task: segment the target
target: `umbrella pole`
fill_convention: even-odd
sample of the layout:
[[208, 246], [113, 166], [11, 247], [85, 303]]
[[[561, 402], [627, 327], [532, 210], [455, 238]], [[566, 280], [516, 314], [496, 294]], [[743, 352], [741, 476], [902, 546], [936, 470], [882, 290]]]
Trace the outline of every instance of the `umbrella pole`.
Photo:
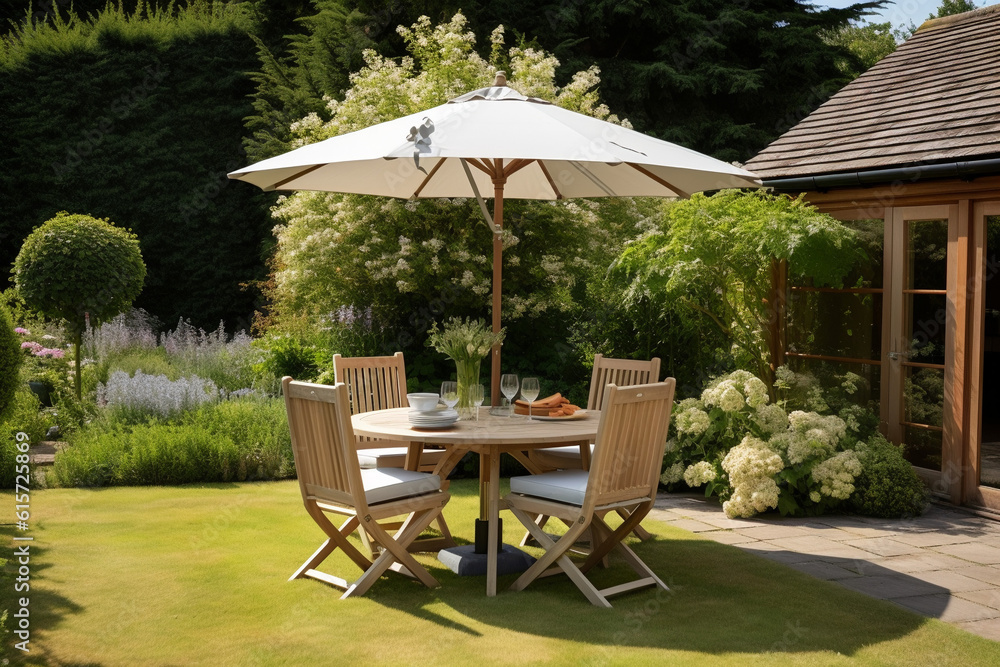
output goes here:
[[[502, 259], [502, 238], [499, 232], [503, 225], [503, 198], [506, 179], [502, 174], [502, 166], [499, 177], [493, 179], [494, 185], [494, 198], [495, 202], [493, 216], [496, 229], [493, 242], [493, 276], [492, 329], [495, 334], [501, 330]], [[491, 366], [491, 401], [493, 406], [498, 406], [501, 402], [500, 380], [501, 374], [501, 345], [497, 344], [492, 347]]]

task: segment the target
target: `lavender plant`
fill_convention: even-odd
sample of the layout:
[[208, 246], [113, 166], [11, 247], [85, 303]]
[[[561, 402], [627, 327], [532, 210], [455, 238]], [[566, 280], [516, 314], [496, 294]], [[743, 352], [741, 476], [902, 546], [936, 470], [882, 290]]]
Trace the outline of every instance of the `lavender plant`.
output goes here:
[[98, 385], [97, 392], [98, 404], [114, 410], [121, 416], [131, 415], [140, 417], [151, 416], [168, 417], [219, 399], [219, 391], [214, 382], [194, 376], [187, 377], [172, 381], [164, 375], [147, 375], [138, 370], [133, 377], [122, 371], [112, 373], [107, 383]]

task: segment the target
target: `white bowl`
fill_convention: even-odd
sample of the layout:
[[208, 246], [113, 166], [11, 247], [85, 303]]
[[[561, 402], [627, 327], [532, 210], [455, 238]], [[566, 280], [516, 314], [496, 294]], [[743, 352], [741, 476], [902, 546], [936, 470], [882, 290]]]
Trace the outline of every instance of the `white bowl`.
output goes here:
[[407, 398], [410, 406], [418, 411], [425, 412], [433, 410], [437, 406], [439, 399], [439, 395], [435, 393], [408, 393]]

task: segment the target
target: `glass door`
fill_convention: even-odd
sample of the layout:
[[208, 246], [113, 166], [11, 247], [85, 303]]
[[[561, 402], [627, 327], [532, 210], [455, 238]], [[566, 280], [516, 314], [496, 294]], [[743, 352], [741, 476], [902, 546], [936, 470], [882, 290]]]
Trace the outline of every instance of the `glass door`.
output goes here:
[[930, 481], [938, 481], [943, 467], [946, 399], [947, 366], [952, 362], [954, 343], [954, 315], [949, 313], [949, 278], [952, 274], [949, 255], [949, 237], [957, 217], [956, 205], [894, 208], [886, 246], [890, 248], [891, 266], [889, 282], [889, 344], [885, 359], [887, 382], [887, 434], [890, 439], [904, 444], [904, 455]]
[[971, 265], [974, 289], [972, 296], [970, 363], [970, 433], [966, 464], [974, 473], [966, 485], [966, 493], [969, 503], [1000, 510], [1000, 404], [1000, 202], [976, 204], [973, 213], [973, 235], [974, 239]]

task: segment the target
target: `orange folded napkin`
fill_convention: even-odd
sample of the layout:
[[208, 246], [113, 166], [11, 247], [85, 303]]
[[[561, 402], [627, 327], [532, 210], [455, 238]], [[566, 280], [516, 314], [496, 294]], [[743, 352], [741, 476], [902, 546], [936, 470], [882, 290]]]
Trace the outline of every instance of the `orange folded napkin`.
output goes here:
[[[559, 392], [543, 399], [537, 400], [531, 404], [531, 409], [530, 414], [534, 416], [546, 416], [550, 417], [569, 416], [580, 410], [579, 406], [571, 405], [568, 399], [564, 398]], [[525, 415], [529, 414], [528, 402], [520, 399], [514, 402], [515, 410], [515, 414]]]

